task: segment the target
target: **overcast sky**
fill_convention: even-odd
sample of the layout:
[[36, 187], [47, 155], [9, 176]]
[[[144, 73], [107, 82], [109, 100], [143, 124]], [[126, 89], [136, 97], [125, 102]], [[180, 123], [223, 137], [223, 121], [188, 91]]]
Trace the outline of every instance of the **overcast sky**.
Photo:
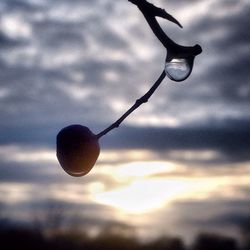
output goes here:
[[[170, 214], [172, 218], [169, 225], [173, 230], [184, 234], [191, 228], [197, 231], [218, 225], [236, 232], [240, 222], [249, 217], [250, 197], [250, 116], [249, 112], [250, 98], [250, 39], [249, 28], [250, 4], [248, 0], [179, 0], [153, 0], [154, 4], [165, 9], [183, 25], [183, 29], [165, 20], [158, 20], [169, 36], [179, 44], [192, 46], [198, 43], [203, 47], [203, 53], [196, 58], [192, 75], [183, 83], [176, 83], [166, 78], [149, 102], [138, 109], [118, 129], [101, 139], [102, 152], [96, 168], [89, 176], [78, 179], [67, 176], [60, 167], [55, 158], [55, 138], [60, 129], [67, 125], [76, 123], [88, 126], [96, 134], [109, 125], [131, 106], [135, 100], [146, 92], [163, 70], [166, 52], [152, 32], [136, 6], [125, 0], [0, 0], [0, 199], [3, 217], [13, 217], [12, 211], [18, 220], [28, 220], [27, 210], [30, 206], [41, 208], [49, 202], [61, 202], [73, 209], [79, 209], [89, 224], [100, 224], [105, 221], [124, 222], [130, 212], [137, 212], [137, 219], [131, 224], [147, 231], [147, 223], [155, 223], [161, 232], [168, 232], [160, 222]], [[172, 205], [151, 206], [158, 211], [153, 218], [151, 213], [138, 215], [138, 211], [128, 209], [112, 196], [109, 200], [105, 194], [125, 186], [136, 189], [136, 173], [132, 182], [119, 180], [122, 174], [115, 171], [123, 167], [138, 166], [150, 167], [154, 161], [163, 165], [172, 164], [175, 168], [166, 173], [161, 170], [146, 174], [149, 186], [155, 187], [154, 180], [158, 178], [166, 181], [173, 178], [184, 184], [196, 176], [202, 176], [190, 193], [173, 198]], [[202, 183], [202, 178], [213, 179], [213, 190], [206, 185], [198, 198], [197, 191]], [[197, 210], [197, 217], [192, 214], [193, 208]], [[169, 198], [163, 195], [161, 203]]]

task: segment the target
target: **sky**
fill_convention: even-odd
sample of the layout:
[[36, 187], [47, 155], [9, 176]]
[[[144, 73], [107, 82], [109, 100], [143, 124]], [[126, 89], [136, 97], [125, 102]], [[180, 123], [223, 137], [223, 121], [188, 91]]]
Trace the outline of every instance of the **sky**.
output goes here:
[[100, 140], [101, 154], [95, 167], [86, 177], [74, 178], [63, 172], [56, 158], [56, 135], [64, 127], [71, 124], [81, 124], [89, 127], [94, 133], [98, 133], [117, 119], [141, 96], [148, 90], [163, 70], [166, 52], [152, 32], [137, 7], [126, 0], [0, 0], [0, 222], [2, 226], [11, 223], [33, 223], [38, 220], [42, 223], [50, 210], [61, 213], [61, 223], [77, 222], [92, 233], [107, 225], [113, 225], [123, 228], [133, 228], [139, 237], [154, 237], [167, 234], [181, 236], [188, 240], [201, 231], [209, 231], [235, 236], [239, 235], [242, 224], [250, 218], [250, 117], [249, 113], [250, 97], [250, 41], [249, 26], [250, 4], [248, 0], [178, 0], [151, 0], [153, 4], [165, 9], [183, 25], [183, 29], [165, 20], [158, 19], [165, 32], [179, 44], [192, 46], [198, 43], [203, 47], [203, 53], [196, 58], [191, 76], [183, 82], [177, 83], [166, 78], [147, 104], [143, 105], [127, 118], [118, 129], [114, 130]]

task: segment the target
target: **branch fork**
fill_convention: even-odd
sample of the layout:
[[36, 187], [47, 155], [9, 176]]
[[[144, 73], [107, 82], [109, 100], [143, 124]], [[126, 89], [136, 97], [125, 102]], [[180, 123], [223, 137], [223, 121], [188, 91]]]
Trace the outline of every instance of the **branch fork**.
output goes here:
[[[185, 58], [189, 61], [191, 66], [193, 66], [193, 61], [195, 56], [196, 56], [202, 52], [201, 46], [197, 44], [194, 46], [183, 46], [176, 43], [168, 37], [160, 26], [155, 17], [160, 17], [172, 22], [182, 28], [182, 25], [172, 16], [163, 9], [155, 6], [145, 0], [127, 0], [136, 5], [142, 13], [150, 27], [155, 35], [166, 49], [167, 51], [166, 61], [170, 61], [173, 58]], [[136, 101], [120, 118], [111, 125], [95, 136], [98, 138], [98, 139], [105, 135], [112, 130], [119, 127], [122, 122], [134, 111], [140, 106], [144, 103], [148, 102], [149, 99], [162, 82], [166, 75], [165, 69], [161, 74], [157, 80], [145, 95], [138, 99]]]

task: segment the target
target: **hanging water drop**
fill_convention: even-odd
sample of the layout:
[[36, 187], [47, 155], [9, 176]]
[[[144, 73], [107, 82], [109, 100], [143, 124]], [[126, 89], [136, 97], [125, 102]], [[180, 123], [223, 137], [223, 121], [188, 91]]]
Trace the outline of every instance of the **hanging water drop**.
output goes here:
[[192, 59], [184, 58], [171, 58], [171, 59], [166, 61], [165, 67], [165, 71], [168, 77], [172, 80], [178, 82], [182, 81], [188, 78], [189, 75], [191, 74], [193, 66], [193, 57]]

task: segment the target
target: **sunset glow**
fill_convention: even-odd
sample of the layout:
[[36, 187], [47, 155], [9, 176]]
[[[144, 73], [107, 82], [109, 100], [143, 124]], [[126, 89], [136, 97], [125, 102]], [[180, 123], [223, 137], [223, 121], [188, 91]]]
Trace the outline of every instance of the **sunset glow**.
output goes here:
[[126, 213], [139, 214], [153, 211], [164, 206], [165, 205], [178, 197], [178, 195], [185, 191], [188, 187], [188, 185], [179, 181], [149, 180], [133, 180], [129, 185], [115, 189], [111, 191], [100, 193], [94, 196], [96, 201], [104, 204], [113, 206], [117, 208]]
[[[103, 186], [99, 185], [100, 189], [95, 189], [92, 193], [93, 198], [96, 202], [110, 206], [119, 209], [121, 212], [130, 214], [137, 214], [153, 212], [160, 208], [170, 205], [174, 202], [188, 199], [197, 200], [207, 199], [213, 196], [216, 197], [226, 198], [234, 195], [233, 190], [230, 186], [240, 180], [241, 184], [246, 185], [250, 180], [249, 176], [238, 176], [230, 175], [226, 177], [222, 176], [209, 176], [209, 174], [200, 176], [177, 176], [174, 173], [178, 170], [178, 166], [167, 162], [134, 162], [126, 164], [117, 167], [116, 171], [113, 171], [113, 178], [120, 181], [118, 185], [110, 190], [106, 190]], [[184, 168], [179, 165], [180, 171]], [[246, 167], [244, 171], [248, 171]], [[160, 177], [162, 173], [164, 177]], [[170, 177], [166, 177], [168, 173]]]

